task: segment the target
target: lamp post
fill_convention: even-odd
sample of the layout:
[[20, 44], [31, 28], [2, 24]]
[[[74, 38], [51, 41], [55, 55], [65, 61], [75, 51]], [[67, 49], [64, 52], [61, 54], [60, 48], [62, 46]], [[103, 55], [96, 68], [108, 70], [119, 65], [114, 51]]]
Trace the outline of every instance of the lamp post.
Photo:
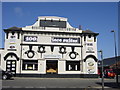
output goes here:
[[104, 73], [103, 60], [103, 53], [101, 49], [100, 51], [97, 52], [99, 52], [101, 56], [102, 66], [102, 71], [101, 69], [102, 75], [102, 90], [104, 90]]
[[117, 53], [116, 40], [116, 35], [114, 30], [110, 31], [114, 33], [114, 45], [115, 53], [115, 57], [116, 69], [116, 82], [118, 85], [118, 72], [117, 59]]

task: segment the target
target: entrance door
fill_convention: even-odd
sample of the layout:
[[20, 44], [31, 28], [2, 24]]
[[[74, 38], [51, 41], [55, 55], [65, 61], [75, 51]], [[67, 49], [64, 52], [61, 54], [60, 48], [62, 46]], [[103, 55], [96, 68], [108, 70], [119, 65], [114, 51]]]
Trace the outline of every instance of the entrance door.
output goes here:
[[46, 63], [46, 71], [47, 75], [48, 73], [53, 74], [57, 74], [58, 72], [58, 60], [47, 60]]
[[10, 71], [14, 74], [12, 75], [16, 75], [16, 60], [7, 60], [6, 65], [6, 71]]

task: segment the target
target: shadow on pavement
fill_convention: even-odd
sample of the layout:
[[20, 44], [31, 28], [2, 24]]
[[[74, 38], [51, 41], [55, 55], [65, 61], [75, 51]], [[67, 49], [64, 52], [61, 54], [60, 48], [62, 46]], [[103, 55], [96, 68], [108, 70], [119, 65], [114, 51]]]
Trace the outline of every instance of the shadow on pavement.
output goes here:
[[[117, 82], [104, 82], [104, 87], [115, 88], [116, 89], [120, 89], [120, 83], [118, 84], [115, 83]], [[95, 84], [98, 84], [102, 86], [102, 83], [98, 82]]]

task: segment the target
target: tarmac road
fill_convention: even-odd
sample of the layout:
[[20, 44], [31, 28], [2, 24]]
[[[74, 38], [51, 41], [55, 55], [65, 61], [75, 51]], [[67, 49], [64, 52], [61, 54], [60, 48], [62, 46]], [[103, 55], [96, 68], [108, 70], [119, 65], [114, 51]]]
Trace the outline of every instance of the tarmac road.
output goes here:
[[[102, 85], [101, 87], [101, 78], [35, 78], [19, 77], [15, 77], [14, 80], [3, 80], [2, 83], [2, 88], [95, 88], [98, 89], [96, 90], [101, 89]], [[113, 89], [117, 89], [119, 90], [120, 88], [120, 87], [117, 86], [115, 82], [115, 79], [104, 79], [105, 85], [104, 89], [105, 87], [106, 89], [111, 88], [113, 90]]]

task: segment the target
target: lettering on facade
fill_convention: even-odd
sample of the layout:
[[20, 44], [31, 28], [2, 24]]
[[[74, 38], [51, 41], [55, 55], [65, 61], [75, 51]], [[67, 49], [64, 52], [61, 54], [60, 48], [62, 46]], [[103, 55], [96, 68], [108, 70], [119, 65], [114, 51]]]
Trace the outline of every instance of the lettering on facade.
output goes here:
[[24, 36], [24, 41], [27, 42], [37, 42], [37, 36]]
[[44, 55], [44, 58], [61, 58], [61, 55]]
[[80, 38], [66, 38], [56, 37], [52, 37], [51, 40], [52, 43], [80, 43]]

